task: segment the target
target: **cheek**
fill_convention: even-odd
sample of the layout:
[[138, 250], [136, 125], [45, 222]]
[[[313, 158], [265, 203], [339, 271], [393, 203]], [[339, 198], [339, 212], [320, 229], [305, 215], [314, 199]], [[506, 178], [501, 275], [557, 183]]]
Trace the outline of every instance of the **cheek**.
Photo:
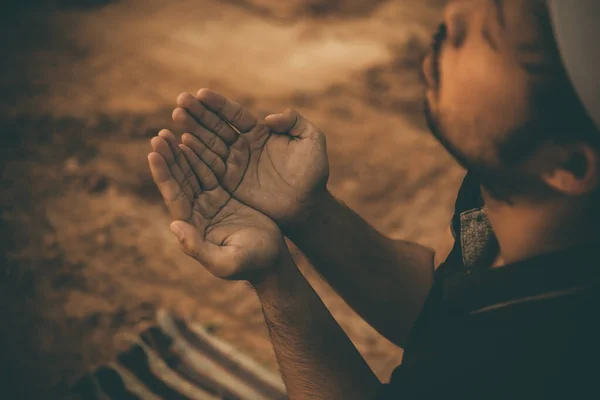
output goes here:
[[500, 56], [494, 53], [487, 56], [483, 55], [481, 50], [469, 52], [466, 48], [457, 52], [445, 54], [442, 60], [442, 83], [437, 101], [438, 114], [444, 115], [449, 124], [455, 123], [462, 126], [444, 126], [447, 131], [464, 130], [473, 132], [479, 135], [499, 135], [503, 132], [508, 132], [524, 122], [526, 115], [526, 76], [518, 69], [506, 64]]

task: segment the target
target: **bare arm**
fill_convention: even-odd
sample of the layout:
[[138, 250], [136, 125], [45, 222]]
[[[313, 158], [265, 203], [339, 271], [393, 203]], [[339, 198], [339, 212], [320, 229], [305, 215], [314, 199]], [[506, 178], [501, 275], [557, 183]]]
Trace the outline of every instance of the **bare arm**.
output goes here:
[[253, 284], [260, 299], [290, 399], [325, 399], [329, 400], [364, 399], [372, 398], [381, 384], [294, 264], [281, 232], [275, 223], [265, 215], [233, 198], [220, 185], [211, 169], [187, 146], [170, 146], [174, 134], [165, 130], [151, 140], [155, 151], [148, 156], [151, 173], [172, 215], [171, 229], [178, 239], [184, 252], [217, 277], [230, 280], [245, 280]]
[[326, 190], [329, 171], [324, 132], [293, 110], [269, 116], [261, 122], [248, 110], [241, 105], [211, 90], [201, 89], [195, 97], [189, 94], [180, 94], [173, 116], [187, 134], [182, 135], [182, 141], [189, 146], [210, 166], [223, 186], [233, 197], [271, 217], [304, 252], [316, 268], [359, 314], [380, 332], [398, 345], [403, 346], [431, 285], [433, 273], [433, 252], [416, 244], [391, 240], [380, 234], [353, 212], [336, 201]]
[[354, 309], [384, 336], [401, 347], [405, 345], [412, 326], [425, 300], [433, 281], [434, 261], [434, 251], [414, 243], [392, 240], [377, 231], [349, 208], [336, 200], [328, 191], [302, 221], [284, 230], [285, 234], [304, 252], [316, 269], [348, 303]]
[[329, 400], [344, 399], [368, 399], [374, 397], [380, 386], [379, 381], [293, 262], [290, 255], [284, 260], [275, 273], [271, 274], [259, 284], [254, 285], [260, 300], [278, 361], [290, 399], [325, 399]]

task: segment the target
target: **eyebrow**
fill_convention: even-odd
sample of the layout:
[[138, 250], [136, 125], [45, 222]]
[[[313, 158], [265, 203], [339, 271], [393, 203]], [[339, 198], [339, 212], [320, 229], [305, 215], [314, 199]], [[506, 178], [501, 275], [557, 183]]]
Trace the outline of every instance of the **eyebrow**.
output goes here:
[[489, 31], [486, 27], [483, 27], [481, 33], [484, 39], [493, 50], [497, 52], [498, 50], [498, 46], [494, 39], [492, 37]]

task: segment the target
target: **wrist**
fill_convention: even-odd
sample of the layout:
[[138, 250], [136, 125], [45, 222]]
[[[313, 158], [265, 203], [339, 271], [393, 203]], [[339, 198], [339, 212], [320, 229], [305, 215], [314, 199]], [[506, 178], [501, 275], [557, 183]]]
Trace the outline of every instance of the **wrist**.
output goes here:
[[305, 232], [310, 231], [316, 221], [321, 220], [323, 215], [327, 215], [334, 205], [338, 204], [337, 201], [327, 188], [324, 189], [314, 194], [311, 199], [296, 217], [281, 227], [282, 231], [286, 237], [293, 238]]
[[264, 293], [272, 291], [279, 288], [280, 289], [283, 283], [292, 280], [294, 275], [299, 272], [295, 263], [289, 251], [286, 246], [275, 266], [260, 276], [247, 282], [255, 289], [259, 297]]

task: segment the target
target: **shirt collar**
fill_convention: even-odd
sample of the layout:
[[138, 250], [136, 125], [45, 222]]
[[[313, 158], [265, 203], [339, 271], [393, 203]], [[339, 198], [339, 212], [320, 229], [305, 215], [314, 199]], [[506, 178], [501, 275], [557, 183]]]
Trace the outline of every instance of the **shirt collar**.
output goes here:
[[600, 272], [596, 256], [599, 248], [600, 241], [588, 244], [546, 254], [535, 257], [498, 268], [467, 271], [449, 276], [443, 280], [442, 301], [446, 310], [471, 313], [490, 308], [506, 306], [525, 301], [532, 301], [568, 293], [600, 285]]

